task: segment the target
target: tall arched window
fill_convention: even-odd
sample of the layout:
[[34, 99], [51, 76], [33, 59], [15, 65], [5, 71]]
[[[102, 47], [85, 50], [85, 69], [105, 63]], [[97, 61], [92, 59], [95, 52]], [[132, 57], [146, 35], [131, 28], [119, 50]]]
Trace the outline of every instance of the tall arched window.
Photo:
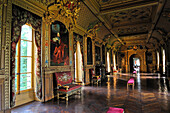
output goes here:
[[34, 65], [33, 60], [34, 62], [34, 54], [36, 54], [34, 50], [35, 46], [34, 47], [33, 36], [33, 31], [32, 27], [26, 24], [22, 26], [21, 31], [21, 37], [17, 44], [16, 48], [15, 67], [15, 89], [17, 94], [21, 93], [22, 92], [33, 90], [33, 79], [34, 67], [35, 69]]

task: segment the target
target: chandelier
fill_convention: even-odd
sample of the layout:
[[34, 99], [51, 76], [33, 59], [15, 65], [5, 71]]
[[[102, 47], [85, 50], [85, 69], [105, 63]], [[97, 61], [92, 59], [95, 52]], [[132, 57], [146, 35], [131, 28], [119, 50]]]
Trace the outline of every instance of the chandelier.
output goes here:
[[80, 0], [55, 0], [54, 3], [52, 3], [47, 6], [47, 10], [44, 14], [44, 20], [49, 23], [50, 23], [50, 24], [56, 20], [59, 15], [64, 16], [62, 17], [70, 18], [75, 24], [76, 22], [76, 20], [78, 16], [78, 13], [80, 9]]

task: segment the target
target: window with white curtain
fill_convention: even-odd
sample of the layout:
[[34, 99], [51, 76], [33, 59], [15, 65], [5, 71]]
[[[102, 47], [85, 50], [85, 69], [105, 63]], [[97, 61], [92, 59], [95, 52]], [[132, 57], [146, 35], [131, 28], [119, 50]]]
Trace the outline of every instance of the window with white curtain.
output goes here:
[[17, 93], [21, 92], [19, 91], [27, 90], [32, 88], [32, 47], [33, 43], [32, 32], [32, 27], [28, 25], [23, 25], [21, 31], [21, 39], [18, 41], [16, 53], [16, 63], [15, 70], [16, 74], [15, 79], [16, 83], [15, 88]]
[[157, 50], [157, 70], [159, 70], [160, 59], [159, 56], [159, 52]]
[[113, 60], [114, 70], [116, 70], [116, 61], [115, 52], [113, 55]]
[[108, 72], [112, 71], [110, 69], [110, 61], [109, 52], [107, 52], [107, 68]]

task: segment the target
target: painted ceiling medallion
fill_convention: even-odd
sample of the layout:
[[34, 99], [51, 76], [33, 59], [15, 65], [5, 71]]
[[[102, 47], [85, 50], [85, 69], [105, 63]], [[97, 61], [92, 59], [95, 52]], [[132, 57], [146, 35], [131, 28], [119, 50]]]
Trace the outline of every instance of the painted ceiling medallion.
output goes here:
[[97, 22], [93, 25], [90, 25], [87, 30], [87, 32], [93, 36], [96, 36], [96, 31], [98, 31], [102, 24], [101, 22]]
[[47, 10], [44, 15], [44, 20], [49, 23], [50, 23], [50, 24], [56, 20], [59, 15], [63, 16], [64, 17], [70, 18], [73, 23], [76, 23], [76, 20], [78, 16], [78, 13], [80, 9], [80, 0], [55, 0], [55, 2], [50, 4], [47, 6]]

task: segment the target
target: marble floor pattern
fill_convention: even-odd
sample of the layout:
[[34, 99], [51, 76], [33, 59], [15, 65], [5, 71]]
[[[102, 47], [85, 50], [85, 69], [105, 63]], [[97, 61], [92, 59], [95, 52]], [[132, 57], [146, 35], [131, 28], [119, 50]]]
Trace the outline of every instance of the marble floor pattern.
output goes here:
[[[55, 99], [54, 99], [44, 103], [39, 102], [35, 101], [24, 105], [19, 107], [13, 108], [11, 112], [14, 113], [106, 113], [109, 107], [114, 107], [123, 108], [125, 112], [126, 113], [170, 113], [170, 93], [169, 88], [170, 84], [168, 79], [166, 77], [162, 77], [161, 78], [159, 74], [154, 74], [150, 73], [146, 74], [136, 74], [138, 75], [127, 74], [123, 73], [125, 74], [121, 74], [111, 75], [102, 80], [102, 83], [97, 86], [95, 85], [83, 86], [82, 93], [82, 95], [74, 95], [69, 97], [69, 101], [67, 104], [64, 99], [59, 101]], [[127, 82], [131, 76], [135, 76], [135, 89], [129, 88], [128, 92], [126, 88]]]

